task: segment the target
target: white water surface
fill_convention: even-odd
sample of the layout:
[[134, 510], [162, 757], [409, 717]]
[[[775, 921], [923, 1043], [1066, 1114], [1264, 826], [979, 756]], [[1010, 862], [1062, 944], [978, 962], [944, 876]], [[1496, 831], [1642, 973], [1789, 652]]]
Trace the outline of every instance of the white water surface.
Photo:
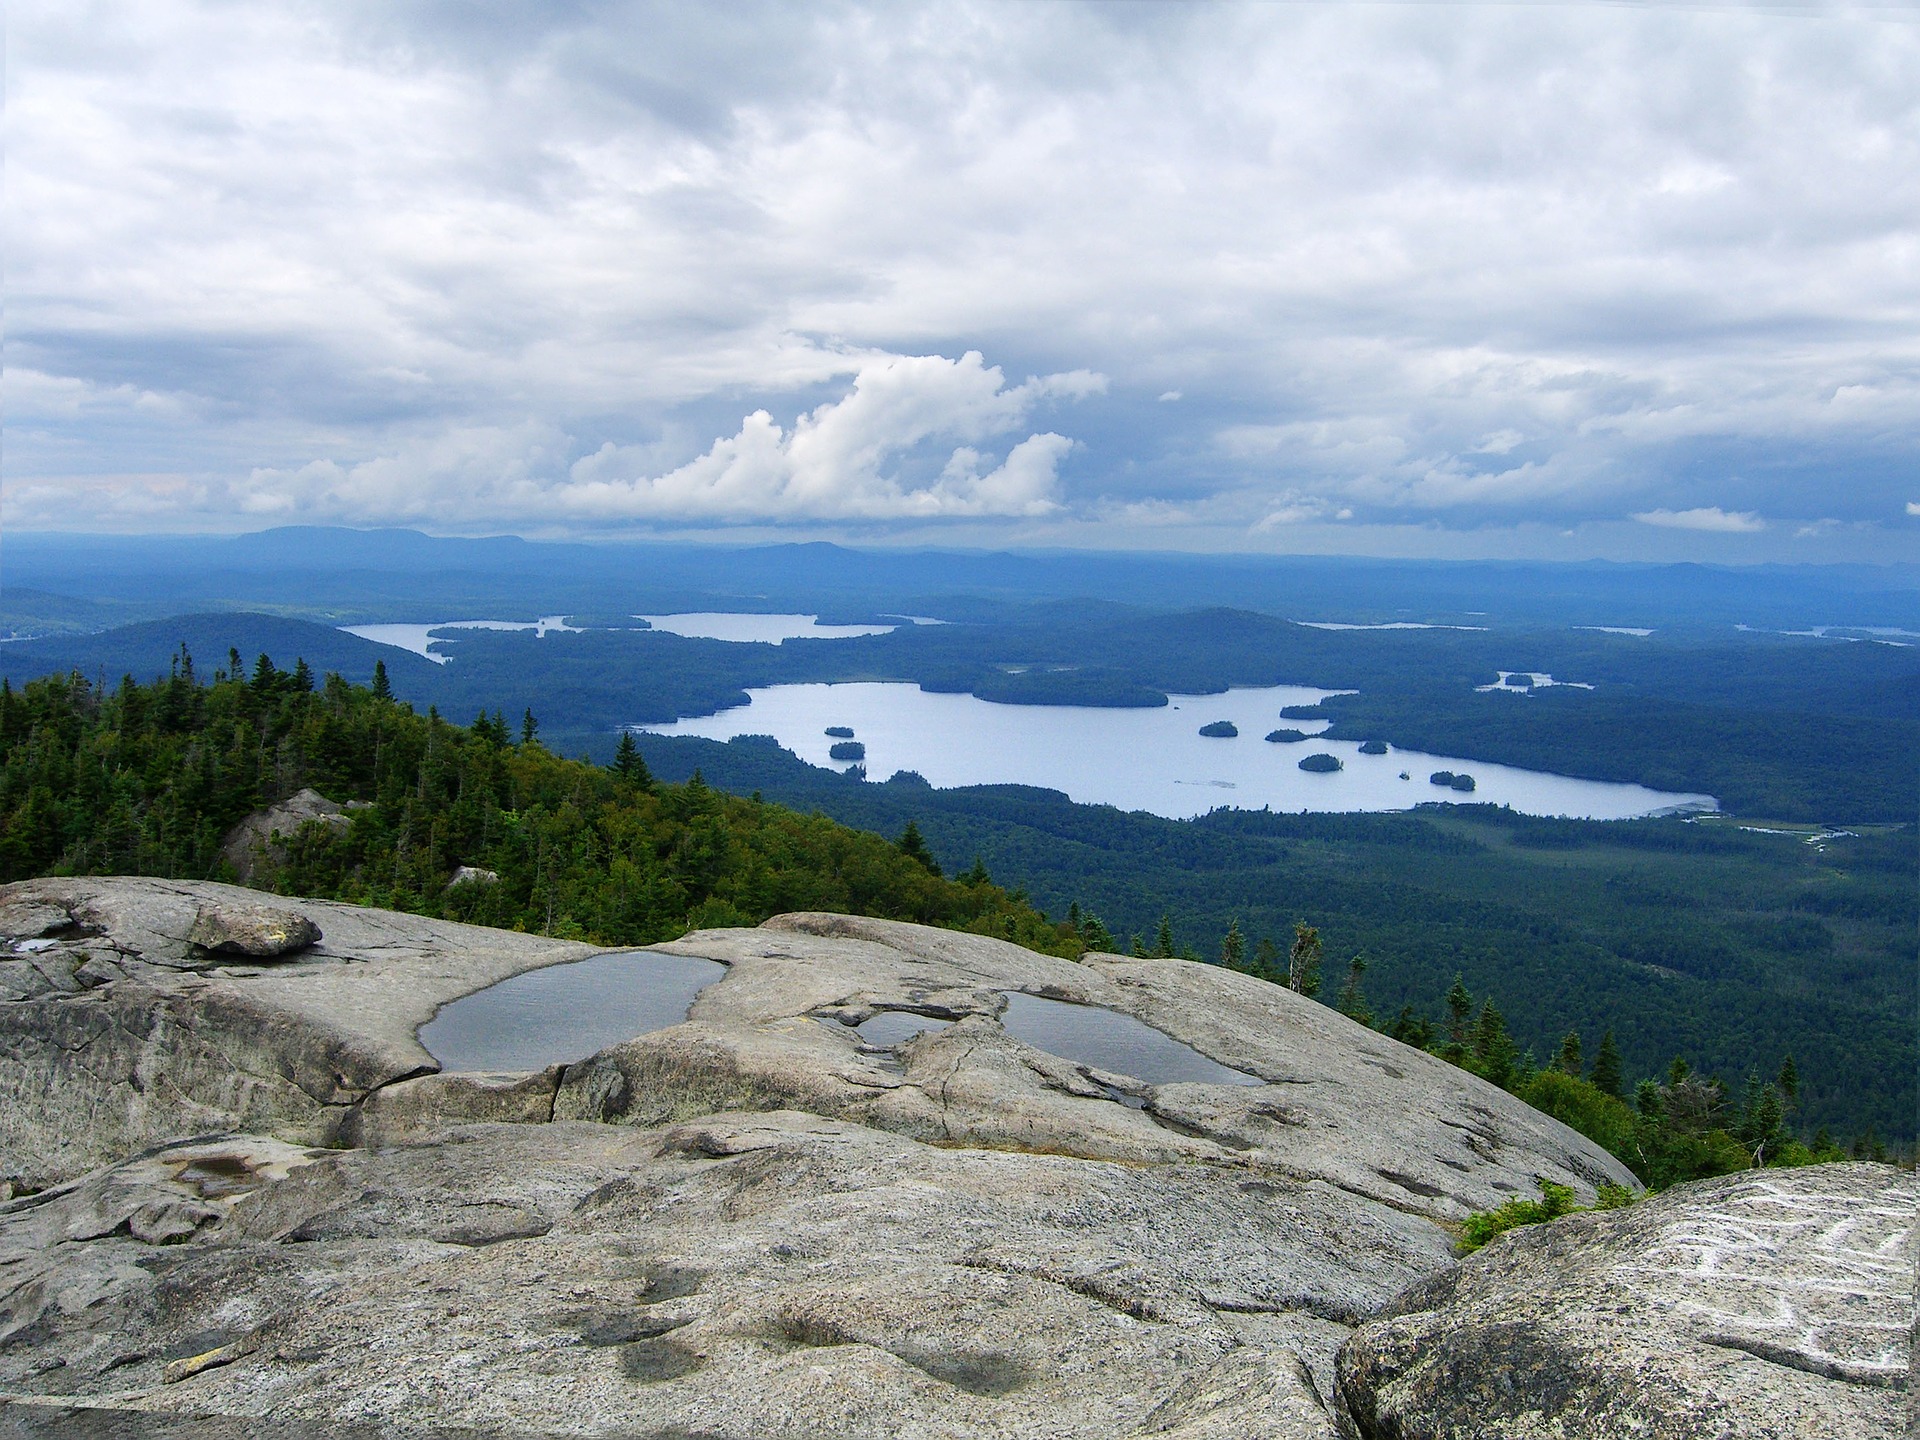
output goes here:
[[1397, 622], [1361, 623], [1294, 621], [1301, 626], [1329, 631], [1378, 631], [1433, 630], [1484, 631], [1489, 627], [1483, 626], [1443, 624], [1420, 622]]
[[[669, 724], [636, 727], [649, 733], [726, 739], [747, 734], [769, 735], [813, 765], [830, 766], [828, 726], [849, 726], [866, 748], [867, 773], [879, 780], [901, 770], [916, 771], [938, 788], [1011, 782], [1060, 790], [1076, 801], [1187, 819], [1217, 807], [1334, 812], [1399, 810], [1424, 802], [1505, 804], [1522, 813], [1592, 819], [1625, 819], [1677, 808], [1718, 808], [1709, 796], [1662, 792], [1635, 785], [1582, 780], [1451, 757], [1395, 749], [1382, 756], [1361, 755], [1353, 741], [1266, 742], [1262, 736], [1279, 727], [1319, 732], [1328, 722], [1282, 720], [1281, 706], [1314, 704], [1333, 692], [1297, 686], [1240, 689], [1210, 696], [1172, 696], [1169, 706], [1138, 709], [1003, 705], [962, 694], [934, 694], [902, 682], [783, 685], [749, 691], [749, 705]], [[1466, 796], [1428, 782], [1439, 769], [1470, 773], [1478, 788]], [[1344, 762], [1341, 772], [1315, 775], [1298, 769], [1300, 758], [1323, 750]], [[1241, 731], [1234, 740], [1200, 737], [1199, 727], [1224, 718]]]
[[445, 630], [472, 629], [503, 631], [531, 631], [543, 638], [548, 632], [579, 633], [577, 629], [565, 623], [566, 616], [554, 615], [531, 622], [513, 622], [494, 620], [471, 620], [426, 623], [389, 623], [338, 627], [344, 631], [374, 642], [405, 650], [441, 664], [447, 664], [453, 657], [434, 648], [440, 642], [434, 633]]
[[[692, 612], [675, 614], [635, 616], [646, 621], [655, 629], [690, 638], [706, 638], [732, 642], [780, 644], [791, 638], [845, 638], [890, 633], [896, 625], [823, 625], [816, 614], [757, 614], [726, 612]], [[913, 623], [941, 623], [902, 616]]]

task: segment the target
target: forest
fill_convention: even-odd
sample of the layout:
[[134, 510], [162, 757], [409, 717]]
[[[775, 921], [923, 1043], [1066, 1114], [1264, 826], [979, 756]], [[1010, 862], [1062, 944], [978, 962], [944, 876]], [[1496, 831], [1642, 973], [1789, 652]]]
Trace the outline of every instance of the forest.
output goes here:
[[[117, 873], [231, 880], [221, 840], [243, 816], [308, 786], [339, 802], [362, 802], [345, 834], [311, 825], [253, 875], [254, 886], [613, 945], [654, 943], [702, 927], [756, 924], [774, 913], [820, 909], [918, 921], [1002, 936], [1040, 950], [1065, 954], [1077, 940], [983, 876], [942, 878], [912, 831], [899, 843], [769, 803], [727, 795], [692, 777], [679, 784], [657, 783], [630, 744], [607, 768], [560, 758], [541, 745], [530, 713], [511, 726], [496, 712], [463, 727], [331, 674], [319, 684], [303, 661], [284, 671], [263, 655], [244, 673], [237, 652], [203, 684], [186, 652], [163, 679], [144, 685], [129, 679], [107, 691], [77, 674], [0, 687], [0, 881], [44, 874]], [[494, 882], [448, 884], [460, 865], [493, 872]]]

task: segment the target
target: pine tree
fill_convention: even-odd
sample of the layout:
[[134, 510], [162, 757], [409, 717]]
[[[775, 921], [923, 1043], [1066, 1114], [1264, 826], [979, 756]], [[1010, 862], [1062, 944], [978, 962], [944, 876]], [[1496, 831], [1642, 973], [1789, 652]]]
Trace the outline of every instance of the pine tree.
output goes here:
[[982, 857], [977, 853], [971, 868], [963, 875], [959, 877], [961, 883], [970, 886], [986, 885], [991, 883], [990, 877]]
[[1468, 1018], [1472, 1008], [1472, 997], [1464, 983], [1463, 976], [1457, 972], [1445, 996], [1445, 1003], [1448, 1014], [1448, 1034], [1453, 1044], [1464, 1046], [1467, 1041]]
[[1592, 1084], [1606, 1094], [1617, 1098], [1621, 1096], [1622, 1076], [1622, 1064], [1612, 1030], [1610, 1026], [1603, 1033], [1590, 1078]]
[[1336, 1001], [1336, 1008], [1342, 1013], [1362, 1024], [1372, 1026], [1373, 1016], [1362, 989], [1362, 978], [1369, 965], [1363, 954], [1357, 953], [1349, 961], [1347, 977], [1341, 988]]
[[377, 659], [372, 675], [371, 690], [374, 696], [381, 700], [392, 700], [393, 694], [384, 660]]
[[1084, 915], [1081, 933], [1083, 943], [1087, 951], [1106, 954], [1115, 953], [1116, 945], [1113, 937], [1100, 919], [1089, 912]]
[[1504, 1086], [1511, 1077], [1517, 1049], [1508, 1032], [1503, 1015], [1489, 998], [1483, 1005], [1473, 1027], [1472, 1049], [1481, 1061], [1484, 1075], [1495, 1084]]
[[651, 790], [653, 783], [652, 776], [635, 742], [631, 731], [623, 731], [610, 767], [621, 780], [642, 790]]
[[1240, 970], [1244, 967], [1246, 951], [1245, 941], [1236, 917], [1231, 923], [1222, 941], [1220, 963], [1225, 968], [1232, 970]]
[[521, 745], [530, 746], [536, 743], [538, 732], [538, 722], [529, 706], [524, 712], [521, 733]]
[[916, 822], [910, 819], [896, 843], [896, 848], [935, 877], [942, 875], [941, 869], [918, 829]]
[[1797, 1067], [1790, 1052], [1784, 1058], [1775, 1084], [1785, 1105], [1790, 1111], [1797, 1104], [1799, 1087]]
[[1751, 1153], [1756, 1167], [1765, 1165], [1769, 1156], [1775, 1155], [1784, 1143], [1784, 1116], [1780, 1094], [1773, 1084], [1761, 1081], [1757, 1074], [1750, 1072], [1747, 1078], [1736, 1135]]
[[1320, 984], [1319, 973], [1323, 946], [1317, 927], [1308, 926], [1303, 922], [1296, 922], [1294, 939], [1289, 951], [1288, 985], [1293, 991], [1311, 997], [1317, 996]]
[[297, 657], [295, 670], [292, 677], [292, 687], [295, 692], [301, 694], [311, 693], [314, 688], [314, 680], [313, 671], [303, 657]]
[[1582, 1056], [1582, 1043], [1577, 1031], [1570, 1030], [1563, 1039], [1554, 1063], [1556, 1068], [1576, 1079], [1582, 1078], [1584, 1071]]
[[1637, 1084], [1635, 1097], [1637, 1110], [1642, 1117], [1653, 1122], [1658, 1122], [1664, 1114], [1664, 1106], [1661, 1086], [1653, 1079], [1643, 1079]]
[[1273, 983], [1284, 983], [1280, 962], [1280, 955], [1277, 943], [1270, 937], [1264, 936], [1255, 944], [1250, 972]]
[[1175, 953], [1175, 942], [1170, 920], [1170, 915], [1163, 913], [1157, 931], [1153, 955], [1157, 958], [1171, 958]]

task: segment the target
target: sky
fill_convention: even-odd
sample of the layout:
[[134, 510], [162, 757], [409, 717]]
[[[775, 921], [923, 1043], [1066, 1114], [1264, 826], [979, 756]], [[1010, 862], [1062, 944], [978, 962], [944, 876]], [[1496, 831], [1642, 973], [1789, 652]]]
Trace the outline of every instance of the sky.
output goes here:
[[865, 543], [1728, 561], [1920, 561], [1920, 5], [1147, 3], [729, 4], [11, 0], [6, 33], [6, 330], [0, 520], [10, 529], [221, 533], [315, 523], [551, 536], [836, 539]]

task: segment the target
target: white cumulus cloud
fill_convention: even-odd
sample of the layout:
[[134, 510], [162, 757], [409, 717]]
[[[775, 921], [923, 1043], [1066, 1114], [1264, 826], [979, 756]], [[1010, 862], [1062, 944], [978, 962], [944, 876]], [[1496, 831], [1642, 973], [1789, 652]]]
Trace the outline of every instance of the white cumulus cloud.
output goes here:
[[1766, 529], [1766, 521], [1754, 512], [1728, 511], [1718, 507], [1698, 507], [1679, 511], [1660, 509], [1636, 513], [1631, 518], [1641, 523], [1658, 527], [1720, 533], [1754, 533]]
[[[986, 365], [980, 352], [968, 351], [957, 360], [936, 356], [884, 356], [860, 365], [848, 394], [802, 415], [788, 430], [763, 408], [746, 416], [737, 434], [716, 440], [700, 457], [661, 475], [620, 474], [611, 447], [574, 465], [568, 482], [556, 488], [549, 499], [570, 514], [589, 519], [871, 519], [1040, 515], [1058, 509], [1058, 468], [1074, 442], [1053, 432], [1032, 433], [1011, 446], [997, 466], [978, 446], [1022, 427], [1042, 400], [1079, 398], [1105, 389], [1104, 377], [1083, 370], [1039, 377], [1009, 388], [999, 367]], [[927, 449], [947, 451], [939, 470], [911, 479], [906, 462]]]

